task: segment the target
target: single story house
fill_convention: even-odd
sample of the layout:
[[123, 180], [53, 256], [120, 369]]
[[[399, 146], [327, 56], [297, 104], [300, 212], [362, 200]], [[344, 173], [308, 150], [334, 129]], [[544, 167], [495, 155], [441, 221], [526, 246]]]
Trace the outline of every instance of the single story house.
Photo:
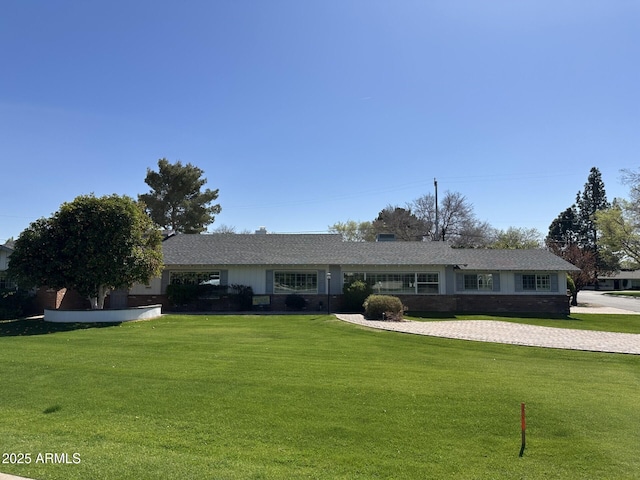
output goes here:
[[598, 288], [604, 290], [640, 290], [640, 270], [623, 270], [616, 273], [602, 275], [598, 277]]
[[6, 272], [8, 265], [10, 256], [13, 251], [13, 244], [8, 242], [5, 244], [0, 246], [0, 290], [12, 288], [15, 286], [8, 278]]
[[169, 306], [166, 295], [169, 284], [245, 285], [251, 287], [261, 307], [284, 311], [286, 297], [293, 293], [304, 297], [310, 310], [327, 309], [327, 301], [334, 312], [340, 310], [343, 286], [356, 279], [364, 280], [378, 293], [398, 296], [410, 310], [441, 312], [521, 312], [565, 314], [569, 312], [566, 277], [567, 272], [578, 270], [573, 265], [545, 250], [454, 249], [444, 242], [345, 242], [339, 234], [178, 234], [167, 237], [163, 242], [164, 270], [160, 278], [153, 279], [148, 285], [136, 285], [128, 293], [128, 306], [160, 303]]

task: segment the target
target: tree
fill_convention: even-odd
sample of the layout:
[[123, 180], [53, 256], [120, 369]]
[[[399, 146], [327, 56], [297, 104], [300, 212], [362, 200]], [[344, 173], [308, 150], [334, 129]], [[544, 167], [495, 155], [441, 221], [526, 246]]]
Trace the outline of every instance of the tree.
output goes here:
[[600, 272], [610, 272], [619, 269], [619, 262], [617, 258], [602, 248], [598, 233], [598, 229], [596, 225], [596, 214], [600, 211], [606, 210], [610, 208], [610, 204], [607, 199], [604, 185], [598, 168], [592, 167], [582, 193], [578, 192], [576, 199], [576, 205], [578, 216], [578, 222], [580, 230], [580, 243], [583, 248], [587, 248], [593, 251], [596, 261], [596, 270], [595, 274], [597, 283], [597, 277]]
[[596, 217], [596, 223], [600, 236], [601, 243], [606, 246], [611, 250], [618, 253], [622, 256], [633, 261], [636, 265], [640, 263], [640, 220], [638, 212], [631, 202], [623, 200], [617, 200], [610, 209], [597, 212]]
[[433, 240], [449, 242], [452, 246], [460, 248], [472, 248], [485, 247], [490, 243], [492, 230], [490, 225], [477, 219], [473, 211], [473, 206], [462, 193], [446, 191], [438, 206], [438, 225], [436, 225], [436, 213], [435, 196], [429, 193], [413, 201], [408, 206], [422, 223], [425, 229], [424, 236]]
[[212, 231], [213, 234], [237, 234], [236, 229], [234, 226], [230, 226], [223, 224], [222, 224]]
[[145, 204], [146, 209], [153, 221], [163, 228], [172, 230], [179, 233], [201, 233], [206, 231], [206, 226], [214, 222], [216, 214], [220, 213], [221, 209], [219, 204], [210, 205], [218, 197], [219, 189], [200, 191], [208, 181], [202, 177], [204, 171], [188, 162], [185, 166], [179, 161], [173, 164], [163, 158], [158, 161], [158, 172], [148, 169], [145, 181], [151, 188], [150, 193], [139, 195], [138, 199]]
[[624, 258], [626, 263], [630, 263], [631, 268], [636, 268], [640, 261], [640, 171], [622, 170], [622, 182], [630, 186], [629, 200], [621, 199], [615, 199], [610, 209], [597, 212], [595, 221], [600, 237], [601, 243]]
[[344, 241], [364, 242], [365, 241], [375, 241], [376, 237], [376, 233], [373, 229], [372, 222], [366, 221], [360, 222], [352, 220], [348, 220], [347, 222], [338, 222], [328, 227], [331, 233], [340, 234]]
[[522, 228], [510, 227], [506, 230], [499, 230], [495, 232], [495, 238], [489, 246], [490, 248], [497, 249], [537, 249], [542, 247], [541, 234], [536, 228]]
[[64, 203], [52, 217], [35, 220], [16, 240], [9, 266], [9, 273], [21, 288], [44, 286], [58, 289], [65, 288], [74, 289], [90, 300], [92, 308], [103, 308], [106, 295], [111, 289], [128, 288], [135, 283], [146, 283], [151, 278], [160, 274], [162, 267], [161, 236], [142, 206], [129, 197], [113, 195], [98, 198], [89, 195], [77, 197], [72, 203]]
[[559, 214], [557, 218], [552, 221], [549, 228], [549, 233], [546, 239], [547, 246], [553, 250], [550, 246], [553, 245], [560, 251], [570, 245], [579, 244], [580, 240], [580, 234], [581, 230], [577, 213], [574, 205]]
[[549, 232], [545, 242], [549, 250], [581, 269], [580, 273], [570, 273], [575, 283], [576, 290], [572, 300], [572, 304], [577, 304], [577, 294], [584, 286], [597, 283], [599, 273], [615, 271], [619, 265], [619, 258], [600, 241], [596, 224], [598, 213], [609, 208], [604, 187], [599, 170], [593, 167], [585, 184], [583, 192], [577, 192], [576, 203], [559, 214], [550, 225]]
[[425, 231], [425, 224], [408, 209], [389, 205], [379, 213], [378, 217], [372, 222], [372, 229], [376, 234], [385, 233], [394, 234], [396, 239], [402, 241], [422, 241]]

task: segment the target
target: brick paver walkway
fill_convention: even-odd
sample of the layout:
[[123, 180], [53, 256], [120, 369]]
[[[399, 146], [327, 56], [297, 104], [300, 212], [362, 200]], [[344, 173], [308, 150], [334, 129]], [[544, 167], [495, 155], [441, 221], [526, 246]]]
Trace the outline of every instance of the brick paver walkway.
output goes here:
[[487, 320], [440, 321], [420, 322], [411, 321], [395, 322], [371, 321], [358, 314], [337, 314], [337, 319], [373, 328], [413, 334], [476, 341], [564, 349], [618, 353], [635, 354], [640, 355], [640, 334], [606, 332], [535, 326], [501, 321]]

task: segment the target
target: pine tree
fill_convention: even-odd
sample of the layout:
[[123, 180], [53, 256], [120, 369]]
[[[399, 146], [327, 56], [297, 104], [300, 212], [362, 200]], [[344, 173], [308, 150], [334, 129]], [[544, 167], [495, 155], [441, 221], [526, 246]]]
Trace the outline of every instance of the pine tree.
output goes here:
[[207, 182], [206, 178], [202, 178], [204, 171], [188, 162], [185, 166], [179, 161], [174, 164], [163, 158], [158, 161], [158, 172], [148, 169], [145, 181], [151, 188], [151, 192], [137, 196], [139, 201], [143, 202], [149, 215], [155, 223], [162, 227], [180, 233], [201, 233], [206, 230], [206, 226], [214, 222], [215, 214], [220, 213], [221, 209], [219, 204], [210, 205], [218, 196], [219, 190], [200, 190]]

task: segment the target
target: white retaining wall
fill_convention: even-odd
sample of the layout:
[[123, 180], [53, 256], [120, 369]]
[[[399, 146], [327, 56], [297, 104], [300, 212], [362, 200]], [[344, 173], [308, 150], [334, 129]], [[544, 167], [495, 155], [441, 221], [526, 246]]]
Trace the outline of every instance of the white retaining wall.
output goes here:
[[44, 321], [60, 323], [116, 323], [155, 318], [161, 316], [161, 305], [150, 305], [152, 306], [137, 307], [125, 309], [101, 310], [44, 310]]

